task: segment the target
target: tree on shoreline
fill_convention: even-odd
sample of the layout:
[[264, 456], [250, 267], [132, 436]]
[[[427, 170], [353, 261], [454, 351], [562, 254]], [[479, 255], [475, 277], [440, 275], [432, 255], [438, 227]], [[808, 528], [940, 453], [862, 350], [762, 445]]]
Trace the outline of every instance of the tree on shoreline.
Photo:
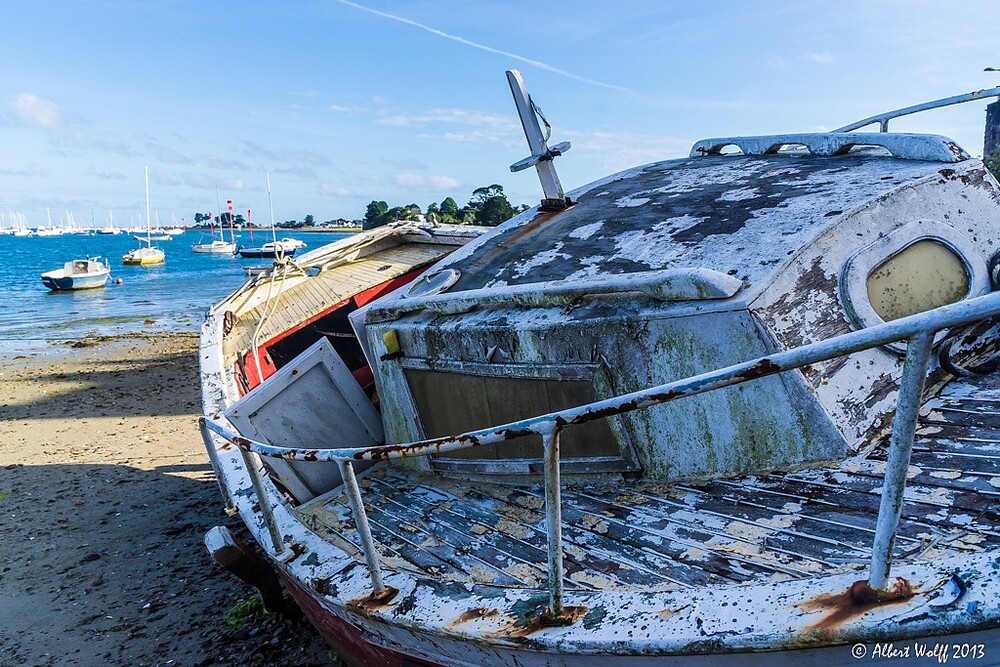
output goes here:
[[432, 219], [441, 224], [463, 224], [489, 226], [496, 226], [528, 208], [525, 204], [515, 208], [504, 194], [502, 185], [494, 184], [474, 189], [472, 197], [465, 207], [460, 208], [452, 197], [446, 197], [440, 204], [430, 203], [423, 214], [416, 204], [390, 208], [386, 201], [374, 200], [368, 204], [362, 227], [365, 231], [396, 221], [409, 220]]
[[[513, 206], [498, 183], [474, 189], [469, 203], [460, 208], [455, 199], [450, 196], [443, 199], [439, 204], [435, 202], [428, 205], [424, 212], [417, 204], [390, 207], [385, 200], [373, 200], [368, 204], [363, 218], [360, 222], [362, 230], [370, 230], [393, 222], [431, 220], [441, 224], [462, 224], [488, 226], [495, 226], [528, 209], [527, 205]], [[302, 221], [290, 220], [276, 223], [277, 227], [295, 228], [316, 226], [313, 214], [307, 214]], [[207, 225], [213, 221], [212, 213], [198, 213], [193, 216], [196, 224]], [[228, 225], [230, 213], [224, 212], [213, 219], [216, 225]], [[247, 224], [242, 214], [234, 214], [233, 221], [234, 226], [243, 226]]]

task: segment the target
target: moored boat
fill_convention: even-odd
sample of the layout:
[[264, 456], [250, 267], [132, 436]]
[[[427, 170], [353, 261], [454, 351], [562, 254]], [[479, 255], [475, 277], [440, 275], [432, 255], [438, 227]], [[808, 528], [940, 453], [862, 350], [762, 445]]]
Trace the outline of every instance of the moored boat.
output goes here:
[[126, 265], [140, 265], [144, 266], [162, 264], [165, 260], [165, 254], [163, 250], [151, 245], [146, 245], [130, 250], [122, 256], [122, 262]]
[[[389, 240], [366, 232], [259, 276], [209, 312], [202, 334], [203, 436], [228, 506], [242, 518], [272, 566], [310, 619], [351, 665], [649, 665], [898, 663], [898, 655], [872, 652], [874, 645], [958, 643], [985, 660], [1000, 632], [1000, 466], [999, 277], [1000, 185], [984, 166], [944, 136], [849, 131], [710, 139], [696, 143], [689, 157], [635, 167], [564, 195], [552, 163], [569, 145], [548, 146], [517, 73], [509, 78], [533, 155], [514, 167], [536, 167], [546, 196], [541, 204], [477, 238], [405, 283], [374, 282], [400, 271], [377, 254]], [[205, 540], [220, 562], [240, 550], [225, 530], [215, 528]], [[887, 126], [901, 111], [867, 119]]]
[[110, 274], [110, 268], [106, 261], [101, 261], [100, 257], [89, 257], [84, 259], [73, 260], [64, 264], [63, 268], [53, 270], [41, 274], [41, 279], [44, 285], [50, 289], [59, 291], [68, 290], [77, 290], [97, 288], [105, 286]]
[[305, 248], [307, 245], [305, 242], [299, 239], [287, 237], [283, 237], [276, 242], [282, 246], [287, 249], [293, 248], [297, 250]]
[[162, 264], [165, 260], [165, 252], [160, 248], [153, 245], [150, 224], [150, 213], [149, 190], [148, 167], [145, 172], [146, 206], [146, 233], [145, 238], [138, 236], [133, 237], [138, 241], [145, 244], [128, 252], [122, 256], [122, 264], [145, 266]]
[[230, 255], [234, 254], [235, 247], [235, 243], [227, 242], [221, 239], [215, 239], [206, 243], [192, 244], [192, 251], [196, 253], [207, 254], [226, 254]]
[[258, 247], [238, 247], [236, 251], [241, 257], [251, 259], [260, 259], [262, 258], [273, 259], [281, 256], [290, 257], [294, 256], [299, 247], [292, 245], [287, 245], [281, 241], [272, 241], [264, 244]]

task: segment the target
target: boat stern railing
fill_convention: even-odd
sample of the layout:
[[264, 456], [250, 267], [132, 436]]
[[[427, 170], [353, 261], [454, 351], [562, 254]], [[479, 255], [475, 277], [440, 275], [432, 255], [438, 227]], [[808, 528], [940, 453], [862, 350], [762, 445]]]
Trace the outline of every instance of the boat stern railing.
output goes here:
[[[549, 614], [557, 618], [563, 614], [563, 584], [560, 459], [559, 440], [562, 429], [703, 393], [905, 340], [907, 347], [892, 426], [887, 462], [867, 584], [873, 589], [884, 590], [889, 578], [892, 549], [900, 517], [918, 413], [936, 332], [1000, 315], [1000, 291], [931, 310], [669, 383], [563, 410], [486, 429], [403, 444], [393, 444], [356, 448], [293, 448], [276, 446], [247, 439], [230, 430], [214, 418], [202, 417], [200, 422], [206, 434], [211, 431], [240, 448], [258, 496], [260, 507], [273, 539], [278, 535], [264, 492], [260, 472], [246, 455], [252, 453], [267, 457], [339, 463], [376, 597], [384, 592], [379, 555], [370, 531], [360, 489], [353, 471], [353, 463], [423, 456], [505, 442], [523, 436], [538, 435], [544, 444], [544, 494], [548, 557]], [[278, 552], [284, 547], [276, 542]]]

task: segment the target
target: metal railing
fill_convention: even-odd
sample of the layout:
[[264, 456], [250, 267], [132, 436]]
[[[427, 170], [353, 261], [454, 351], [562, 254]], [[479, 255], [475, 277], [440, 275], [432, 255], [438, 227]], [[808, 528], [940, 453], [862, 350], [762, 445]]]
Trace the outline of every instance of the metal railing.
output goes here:
[[896, 118], [933, 109], [995, 97], [1000, 97], [1000, 87], [981, 90], [919, 104], [872, 116], [831, 131], [835, 133], [849, 132], [878, 122], [881, 134], [888, 132], [889, 120]]
[[[1000, 291], [985, 295], [782, 352], [776, 353], [688, 378], [576, 407], [494, 427], [451, 436], [404, 444], [332, 449], [278, 447], [250, 440], [203, 416], [200, 424], [247, 452], [278, 458], [339, 463], [376, 596], [385, 591], [377, 552], [353, 468], [353, 462], [385, 460], [428, 455], [493, 444], [531, 435], [540, 435], [544, 446], [545, 507], [548, 554], [549, 613], [557, 617], [563, 612], [563, 584], [559, 434], [567, 427], [665, 403], [684, 397], [695, 395], [904, 340], [908, 342], [891, 434], [888, 458], [874, 540], [868, 585], [883, 591], [889, 576], [892, 550], [900, 516], [917, 418], [935, 334], [939, 331], [1000, 315]], [[263, 499], [257, 468], [247, 465], [263, 508], [269, 504]], [[265, 521], [274, 521], [268, 512]]]

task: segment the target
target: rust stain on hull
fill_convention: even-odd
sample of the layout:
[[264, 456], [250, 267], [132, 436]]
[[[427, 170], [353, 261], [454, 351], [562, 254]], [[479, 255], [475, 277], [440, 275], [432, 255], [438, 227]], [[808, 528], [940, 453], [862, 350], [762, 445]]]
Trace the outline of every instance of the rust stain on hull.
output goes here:
[[564, 606], [562, 615], [552, 615], [547, 608], [539, 614], [529, 618], [519, 625], [515, 623], [505, 635], [511, 638], [520, 639], [525, 638], [545, 629], [573, 625], [587, 613], [589, 607], [583, 606]]
[[371, 614], [387, 607], [398, 594], [399, 590], [391, 586], [386, 585], [381, 593], [377, 595], [373, 593], [369, 595], [347, 601], [346, 606], [349, 610], [362, 615], [367, 616]]
[[905, 579], [896, 577], [890, 588], [885, 591], [874, 589], [864, 580], [854, 582], [848, 590], [837, 594], [823, 594], [796, 605], [805, 612], [813, 612], [828, 611], [827, 615], [814, 624], [806, 628], [806, 632], [834, 629], [876, 607], [907, 601], [915, 595], [916, 588]]
[[495, 608], [478, 607], [464, 611], [451, 621], [447, 623], [446, 627], [453, 628], [471, 621], [498, 616], [499, 610]]

